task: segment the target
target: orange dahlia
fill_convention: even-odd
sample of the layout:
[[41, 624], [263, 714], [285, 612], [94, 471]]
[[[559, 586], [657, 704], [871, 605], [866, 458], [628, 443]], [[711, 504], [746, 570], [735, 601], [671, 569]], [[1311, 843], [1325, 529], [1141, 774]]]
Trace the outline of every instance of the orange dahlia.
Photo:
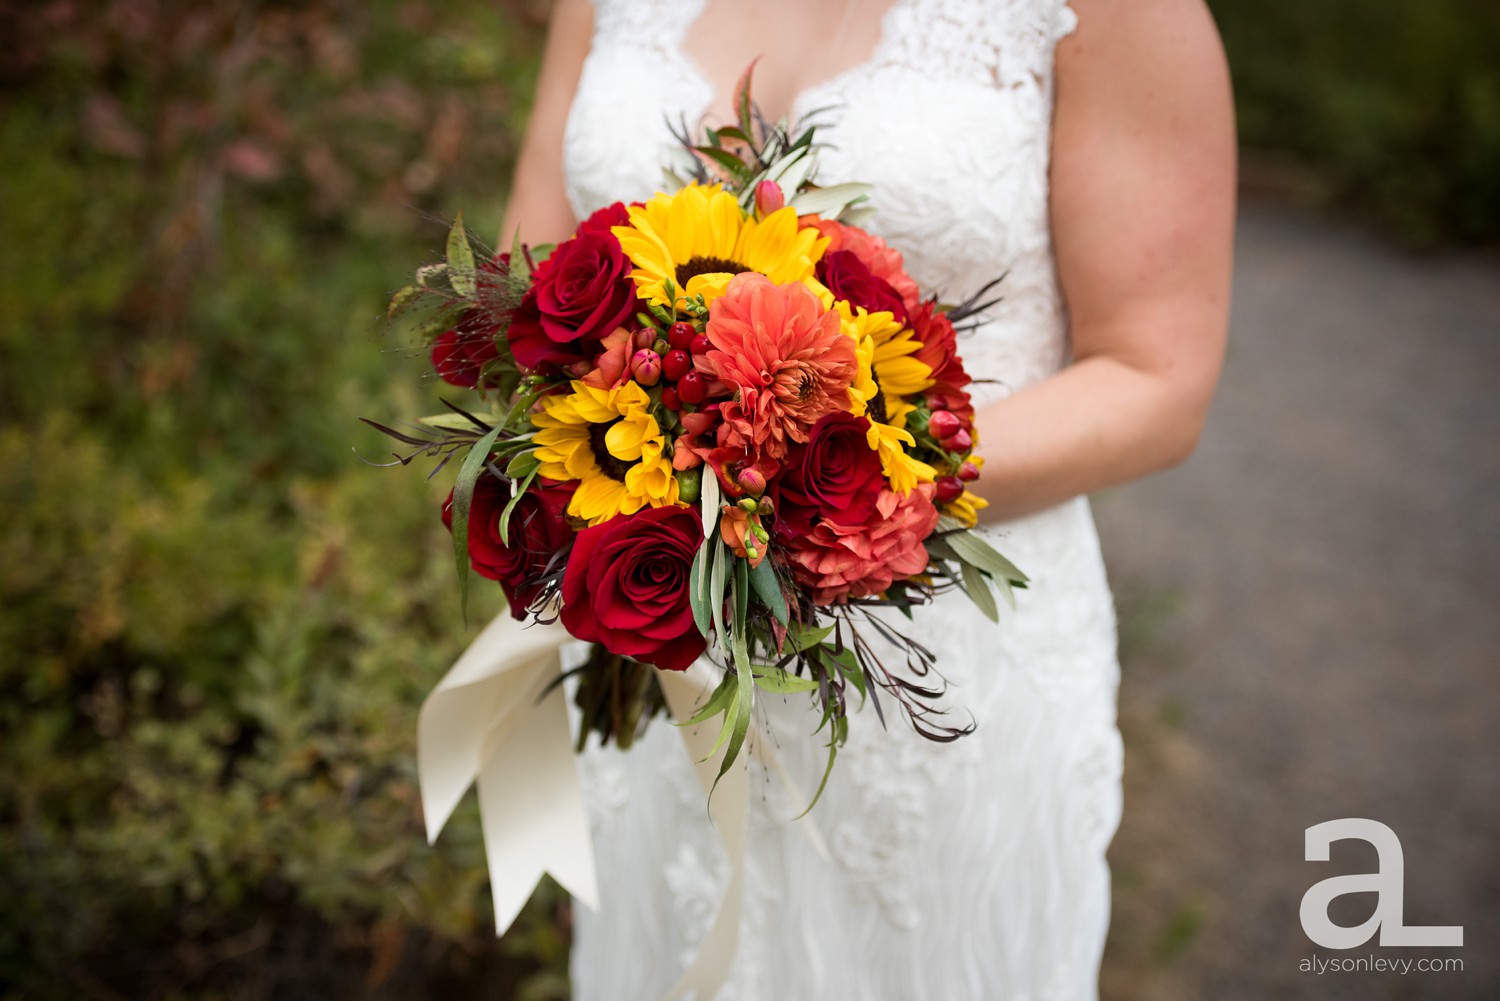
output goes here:
[[848, 388], [859, 372], [854, 340], [842, 333], [839, 313], [825, 309], [819, 297], [802, 284], [777, 285], [760, 274], [746, 273], [733, 277], [723, 295], [712, 303], [705, 332], [713, 347], [700, 358], [700, 367], [731, 390], [733, 398], [719, 407], [725, 429], [720, 444], [739, 447], [777, 462], [786, 455], [789, 442], [807, 442], [808, 429], [825, 414], [849, 409]]

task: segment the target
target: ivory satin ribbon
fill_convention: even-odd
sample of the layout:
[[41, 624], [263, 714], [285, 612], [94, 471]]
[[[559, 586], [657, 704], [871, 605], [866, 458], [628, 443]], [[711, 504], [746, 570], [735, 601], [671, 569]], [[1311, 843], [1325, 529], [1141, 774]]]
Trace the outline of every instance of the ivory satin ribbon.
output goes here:
[[[599, 904], [597, 876], [563, 685], [541, 695], [563, 670], [562, 648], [574, 640], [560, 625], [523, 624], [503, 611], [484, 629], [422, 704], [418, 726], [418, 766], [421, 799], [429, 842], [434, 842], [470, 784], [477, 780], [483, 834], [493, 894], [497, 935], [509, 928], [543, 873], [549, 873], [575, 897], [597, 911]], [[712, 817], [728, 858], [730, 875], [721, 906], [695, 957], [664, 1001], [710, 1001], [726, 981], [737, 947], [743, 895], [743, 859], [749, 808], [748, 758], [753, 754], [774, 767], [790, 787], [790, 777], [752, 727], [741, 756], [713, 789], [723, 752], [711, 753], [719, 724], [711, 719], [702, 725], [677, 727], [706, 795], [713, 788]], [[670, 712], [677, 722], [690, 718], [715, 687], [711, 671], [699, 663], [687, 672], [656, 672]], [[808, 817], [800, 821], [817, 851], [826, 857], [826, 847]]]

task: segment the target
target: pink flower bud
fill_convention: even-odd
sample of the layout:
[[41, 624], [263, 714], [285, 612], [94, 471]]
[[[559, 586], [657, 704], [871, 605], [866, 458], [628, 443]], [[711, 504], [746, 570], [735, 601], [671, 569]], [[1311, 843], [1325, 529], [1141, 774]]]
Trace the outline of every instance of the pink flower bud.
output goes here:
[[632, 337], [632, 347], [636, 349], [647, 349], [651, 348], [658, 336], [657, 331], [648, 327], [635, 331]]
[[659, 381], [661, 374], [661, 357], [647, 347], [637, 350], [632, 356], [630, 366], [631, 373], [636, 382], [643, 386], [653, 386]]
[[754, 199], [757, 215], [763, 218], [784, 207], [785, 201], [782, 189], [775, 181], [763, 180], [756, 186]]
[[959, 417], [948, 411], [937, 411], [931, 414], [928, 425], [928, 429], [934, 438], [941, 440], [949, 438], [962, 429], [962, 423]]
[[754, 498], [760, 497], [765, 491], [767, 485], [765, 476], [758, 470], [752, 467], [744, 469], [737, 478], [738, 485], [749, 495]]
[[977, 465], [969, 461], [965, 461], [962, 465], [958, 473], [958, 478], [962, 481], [967, 482], [971, 482], [979, 478], [980, 471]]
[[576, 378], [582, 379], [595, 370], [595, 364], [590, 361], [581, 359], [571, 363], [568, 367], [569, 374]]
[[954, 434], [941, 440], [942, 447], [953, 452], [966, 452], [972, 445], [972, 437], [968, 431], [961, 428]]

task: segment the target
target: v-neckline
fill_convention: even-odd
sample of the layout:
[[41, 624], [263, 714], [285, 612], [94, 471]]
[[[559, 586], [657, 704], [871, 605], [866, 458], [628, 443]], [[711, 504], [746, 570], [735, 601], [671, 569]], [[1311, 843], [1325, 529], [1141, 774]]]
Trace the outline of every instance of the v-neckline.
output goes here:
[[[862, 60], [826, 78], [801, 88], [793, 94], [785, 113], [790, 125], [795, 128], [805, 113], [804, 102], [815, 94], [842, 86], [849, 80], [874, 68], [879, 63], [892, 39], [891, 22], [897, 11], [907, 5], [911, 0], [894, 0], [882, 14], [875, 42], [868, 55]], [[715, 92], [715, 86], [703, 69], [696, 56], [686, 45], [687, 35], [702, 16], [710, 0], [700, 0], [692, 16], [684, 21], [682, 29], [671, 42], [672, 53], [686, 72], [693, 79], [702, 95], [700, 108], [696, 109], [696, 120], [701, 125], [709, 116], [719, 110], [720, 95]]]

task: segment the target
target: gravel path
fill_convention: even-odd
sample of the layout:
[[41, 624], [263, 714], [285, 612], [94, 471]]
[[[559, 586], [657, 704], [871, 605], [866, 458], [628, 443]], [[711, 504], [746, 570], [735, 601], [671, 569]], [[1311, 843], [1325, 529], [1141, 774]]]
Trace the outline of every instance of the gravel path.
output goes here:
[[[1198, 454], [1179, 470], [1096, 498], [1096, 510], [1122, 614], [1122, 723], [1128, 743], [1126, 816], [1113, 850], [1117, 905], [1103, 982], [1106, 999], [1489, 999], [1500, 997], [1500, 388], [1500, 262], [1487, 256], [1420, 258], [1285, 210], [1253, 204], [1242, 209], [1232, 341], [1225, 379]], [[1336, 843], [1331, 864], [1302, 861], [1304, 828], [1340, 817], [1369, 817], [1393, 827], [1406, 849], [1406, 924], [1464, 925], [1465, 947], [1455, 950], [1362, 947], [1340, 954], [1314, 945], [1301, 930], [1297, 908], [1308, 885], [1335, 872], [1373, 872], [1374, 850], [1355, 842]], [[1297, 964], [1319, 957], [1461, 957], [1462, 973], [1304, 973]], [[1369, 916], [1372, 896], [1340, 900], [1333, 916], [1351, 926]]]

